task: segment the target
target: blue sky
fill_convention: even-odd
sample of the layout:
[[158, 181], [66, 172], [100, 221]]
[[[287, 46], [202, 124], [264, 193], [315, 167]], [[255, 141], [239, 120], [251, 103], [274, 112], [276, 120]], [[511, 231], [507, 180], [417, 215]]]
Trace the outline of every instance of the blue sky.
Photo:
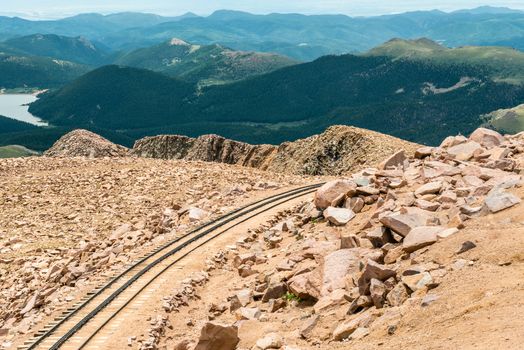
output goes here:
[[25, 0], [12, 1], [1, 0], [0, 15], [19, 16], [29, 18], [59, 18], [79, 13], [92, 12], [109, 13], [127, 11], [136, 11], [156, 13], [166, 15], [176, 15], [191, 11], [201, 15], [207, 15], [218, 9], [232, 9], [258, 13], [280, 12], [284, 13], [295, 12], [308, 14], [333, 13], [340, 13], [355, 16], [366, 16], [404, 12], [406, 11], [438, 9], [449, 11], [465, 8], [471, 8], [484, 5], [509, 7], [524, 10], [524, 0], [496, 1], [447, 0], [437, 1], [415, 0], [355, 0], [259, 0], [164, 0]]

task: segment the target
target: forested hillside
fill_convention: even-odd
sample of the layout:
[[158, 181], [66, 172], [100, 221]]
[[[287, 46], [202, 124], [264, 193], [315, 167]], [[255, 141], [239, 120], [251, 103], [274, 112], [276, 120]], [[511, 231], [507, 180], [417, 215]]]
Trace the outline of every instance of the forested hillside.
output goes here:
[[19, 88], [23, 87], [42, 88], [59, 87], [68, 82], [86, 73], [91, 69], [87, 66], [70, 62], [43, 57], [29, 56], [22, 56], [0, 53], [0, 88]]
[[206, 133], [216, 133], [232, 138], [253, 143], [277, 143], [315, 134], [332, 124], [344, 124], [367, 128], [422, 143], [434, 144], [450, 133], [467, 133], [481, 124], [481, 115], [500, 108], [509, 108], [524, 100], [524, 88], [519, 85], [493, 81], [491, 67], [462, 64], [437, 64], [420, 60], [394, 59], [384, 57], [343, 55], [325, 57], [313, 62], [290, 67], [237, 83], [206, 88], [198, 96], [189, 84], [148, 71], [129, 68], [105, 67], [90, 73], [58, 91], [49, 93], [31, 106], [31, 112], [55, 125], [82, 127], [86, 125], [116, 131], [133, 138], [162, 133], [179, 133], [194, 136]]
[[286, 57], [277, 54], [235, 51], [217, 44], [211, 45], [194, 45], [178, 39], [172, 39], [161, 44], [150, 47], [138, 49], [123, 55], [116, 60], [115, 64], [139, 68], [143, 68], [159, 72], [172, 77], [176, 77], [200, 85], [215, 85], [244, 79], [249, 77], [266, 73], [298, 63]]

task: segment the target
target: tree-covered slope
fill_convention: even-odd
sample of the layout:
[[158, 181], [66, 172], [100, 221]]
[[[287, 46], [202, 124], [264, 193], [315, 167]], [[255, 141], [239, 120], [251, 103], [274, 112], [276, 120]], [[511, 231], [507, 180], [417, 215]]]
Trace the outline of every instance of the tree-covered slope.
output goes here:
[[16, 132], [37, 129], [37, 127], [31, 124], [23, 122], [10, 118], [2, 116], [0, 116], [0, 134]]
[[43, 57], [11, 55], [0, 52], [0, 88], [15, 88], [26, 87], [43, 88], [58, 87], [84, 74], [91, 69], [87, 66], [66, 61]]
[[90, 125], [110, 129], [128, 129], [152, 127], [176, 122], [181, 118], [189, 118], [182, 113], [187, 103], [186, 99], [194, 92], [194, 88], [191, 84], [167, 77], [161, 74], [141, 69], [137, 69], [112, 65], [100, 68], [87, 74], [58, 90], [42, 95], [38, 101], [30, 107], [30, 112], [44, 116], [51, 124], [63, 126]]
[[51, 34], [36, 34], [32, 35], [15, 38], [6, 41], [0, 44], [0, 50], [4, 50], [8, 52], [15, 52], [22, 55], [48, 57], [60, 60], [69, 61], [87, 65], [91, 65], [95, 66], [107, 63], [110, 58], [110, 54], [107, 49], [95, 43], [93, 43], [84, 37], [68, 37]]
[[493, 72], [490, 67], [464, 64], [439, 64], [422, 60], [394, 59], [386, 57], [344, 55], [325, 57], [310, 63], [296, 65], [236, 83], [205, 88], [197, 96], [190, 85], [149, 71], [129, 68], [105, 67], [90, 73], [58, 91], [47, 94], [31, 106], [30, 112], [56, 125], [79, 126], [87, 125], [118, 131], [133, 138], [149, 134], [168, 133], [201, 134], [212, 132], [252, 143], [262, 142], [276, 143], [314, 134], [333, 124], [344, 124], [367, 128], [418, 142], [435, 143], [450, 133], [468, 133], [482, 123], [480, 116], [497, 109], [513, 107], [524, 100], [524, 88], [520, 85], [497, 82], [492, 79]]
[[172, 39], [161, 44], [146, 48], [139, 49], [123, 55], [116, 60], [116, 64], [147, 69], [160, 72], [172, 77], [176, 77], [202, 86], [225, 83], [244, 79], [252, 76], [266, 73], [298, 63], [284, 56], [267, 53], [247, 52], [235, 51], [217, 44], [211, 45], [193, 45], [178, 39]]

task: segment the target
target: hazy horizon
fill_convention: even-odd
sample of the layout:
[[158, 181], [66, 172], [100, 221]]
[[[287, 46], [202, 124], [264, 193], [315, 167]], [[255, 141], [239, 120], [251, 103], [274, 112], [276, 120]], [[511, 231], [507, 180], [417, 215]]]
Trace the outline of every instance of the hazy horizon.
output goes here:
[[267, 0], [262, 3], [258, 1], [224, 0], [211, 3], [207, 0], [185, 0], [174, 3], [166, 0], [133, 1], [132, 5], [127, 0], [114, 0], [110, 2], [100, 0], [71, 2], [64, 0], [47, 0], [41, 1], [27, 0], [22, 3], [13, 3], [2, 5], [0, 16], [19, 17], [29, 19], [58, 19], [84, 13], [96, 13], [107, 14], [125, 12], [134, 12], [151, 13], [166, 16], [175, 16], [190, 12], [203, 16], [209, 15], [215, 11], [224, 9], [242, 11], [258, 14], [277, 13], [299, 13], [308, 15], [317, 14], [342, 14], [350, 16], [374, 16], [416, 11], [439, 10], [449, 12], [464, 9], [470, 9], [482, 6], [505, 7], [517, 10], [524, 10], [524, 1], [491, 1], [487, 3], [482, 1], [460, 0], [452, 1], [448, 0], [436, 2], [432, 1], [420, 1], [404, 0], [393, 3], [385, 1], [355, 1], [333, 0], [324, 1], [312, 0], [292, 0], [284, 2], [273, 0]]

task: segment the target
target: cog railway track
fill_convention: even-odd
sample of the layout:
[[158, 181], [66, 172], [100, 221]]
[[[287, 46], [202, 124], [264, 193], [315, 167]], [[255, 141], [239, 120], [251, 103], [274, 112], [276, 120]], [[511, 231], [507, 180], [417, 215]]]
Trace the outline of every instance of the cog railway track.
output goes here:
[[129, 265], [120, 273], [112, 278], [106, 283], [89, 292], [82, 300], [66, 310], [17, 349], [22, 350], [51, 349], [98, 349], [102, 347], [105, 337], [100, 335], [105, 332], [111, 334], [110, 324], [113, 328], [122, 326], [122, 319], [114, 320], [117, 316], [134, 302], [138, 304], [145, 302], [151, 295], [160, 290], [155, 285], [170, 282], [169, 272], [174, 266], [193, 252], [233, 228], [261, 214], [292, 200], [314, 192], [322, 183], [294, 189], [254, 202], [208, 222], [156, 248]]

